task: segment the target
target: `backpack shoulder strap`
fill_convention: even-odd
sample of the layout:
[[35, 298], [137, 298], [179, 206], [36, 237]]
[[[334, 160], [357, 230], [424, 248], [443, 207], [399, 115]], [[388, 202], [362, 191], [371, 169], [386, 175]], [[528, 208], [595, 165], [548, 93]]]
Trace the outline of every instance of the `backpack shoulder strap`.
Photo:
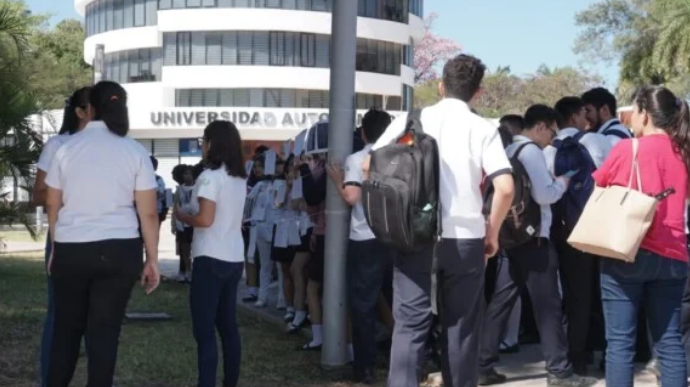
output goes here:
[[525, 147], [532, 144], [533, 145], [537, 146], [535, 142], [529, 141], [519, 145], [517, 149], [511, 158], [517, 160], [519, 155]]
[[[421, 114], [423, 109], [415, 109], [410, 112], [409, 112], [407, 117], [406, 132], [410, 130], [414, 124], [415, 121], [420, 123], [421, 124]], [[422, 131], [423, 134], [423, 127], [422, 125], [418, 125], [418, 126]]]
[[581, 142], [579, 141], [587, 135], [591, 133], [589, 131], [580, 131], [574, 136], [573, 137], [576, 141]]
[[628, 139], [632, 137], [629, 134], [622, 131], [618, 129], [609, 129], [602, 133], [603, 134], [607, 136], [612, 135], [618, 137], [622, 139]]

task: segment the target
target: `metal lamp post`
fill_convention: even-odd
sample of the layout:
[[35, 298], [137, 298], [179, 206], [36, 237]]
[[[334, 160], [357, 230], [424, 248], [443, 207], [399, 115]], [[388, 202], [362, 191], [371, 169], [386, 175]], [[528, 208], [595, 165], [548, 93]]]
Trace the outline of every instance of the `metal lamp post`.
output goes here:
[[[332, 55], [330, 75], [330, 102], [328, 143], [330, 160], [342, 160], [351, 153], [355, 123], [355, 76], [357, 29], [357, 14], [358, 2], [354, 0], [335, 0], [332, 13]], [[345, 276], [346, 262], [347, 238], [350, 210], [341, 198], [337, 187], [329, 182], [327, 194], [327, 204], [326, 253], [324, 279], [323, 318], [324, 339], [322, 354], [322, 365], [329, 367], [344, 366], [347, 362], [346, 317], [347, 317], [346, 280]]]

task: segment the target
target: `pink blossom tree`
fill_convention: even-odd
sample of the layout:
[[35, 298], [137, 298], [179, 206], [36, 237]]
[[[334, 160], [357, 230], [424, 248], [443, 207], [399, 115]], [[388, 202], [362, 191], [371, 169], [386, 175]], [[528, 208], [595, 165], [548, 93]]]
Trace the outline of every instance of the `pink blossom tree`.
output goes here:
[[423, 83], [438, 78], [438, 68], [444, 64], [447, 60], [458, 54], [461, 50], [461, 46], [452, 40], [441, 37], [433, 33], [433, 25], [438, 16], [436, 13], [431, 13], [425, 20], [425, 35], [421, 42], [415, 45], [414, 55], [415, 73], [415, 83]]

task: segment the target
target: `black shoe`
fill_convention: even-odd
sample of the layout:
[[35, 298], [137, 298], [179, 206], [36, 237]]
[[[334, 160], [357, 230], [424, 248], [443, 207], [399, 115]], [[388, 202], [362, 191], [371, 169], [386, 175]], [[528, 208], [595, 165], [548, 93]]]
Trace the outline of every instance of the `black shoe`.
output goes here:
[[574, 374], [568, 377], [561, 378], [554, 376], [556, 375], [549, 374], [547, 380], [547, 386], [572, 387], [589, 387], [594, 385], [597, 383], [597, 379], [591, 377], [581, 376]]
[[373, 370], [369, 369], [360, 374], [358, 371], [355, 375], [354, 382], [358, 384], [369, 385], [374, 385], [376, 382], [376, 378]]
[[573, 370], [576, 375], [583, 376], [588, 376], [589, 373], [587, 363], [573, 363]]
[[252, 303], [257, 301], [258, 300], [258, 296], [256, 295], [250, 295], [252, 294], [245, 296], [242, 300], [243, 303]]
[[520, 352], [520, 347], [517, 343], [516, 345], [514, 345], [506, 347], [499, 349], [499, 353], [502, 354], [515, 354]]
[[492, 369], [485, 373], [480, 373], [478, 385], [483, 386], [502, 384], [507, 382], [507, 378], [505, 375], [497, 373], [494, 369]]

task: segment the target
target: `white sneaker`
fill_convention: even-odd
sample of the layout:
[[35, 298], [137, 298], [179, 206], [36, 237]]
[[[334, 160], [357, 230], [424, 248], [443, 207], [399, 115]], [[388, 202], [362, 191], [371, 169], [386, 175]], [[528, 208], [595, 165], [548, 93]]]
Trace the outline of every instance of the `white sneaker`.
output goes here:
[[255, 303], [255, 307], [263, 308], [266, 307], [267, 303], [264, 301], [259, 300]]

